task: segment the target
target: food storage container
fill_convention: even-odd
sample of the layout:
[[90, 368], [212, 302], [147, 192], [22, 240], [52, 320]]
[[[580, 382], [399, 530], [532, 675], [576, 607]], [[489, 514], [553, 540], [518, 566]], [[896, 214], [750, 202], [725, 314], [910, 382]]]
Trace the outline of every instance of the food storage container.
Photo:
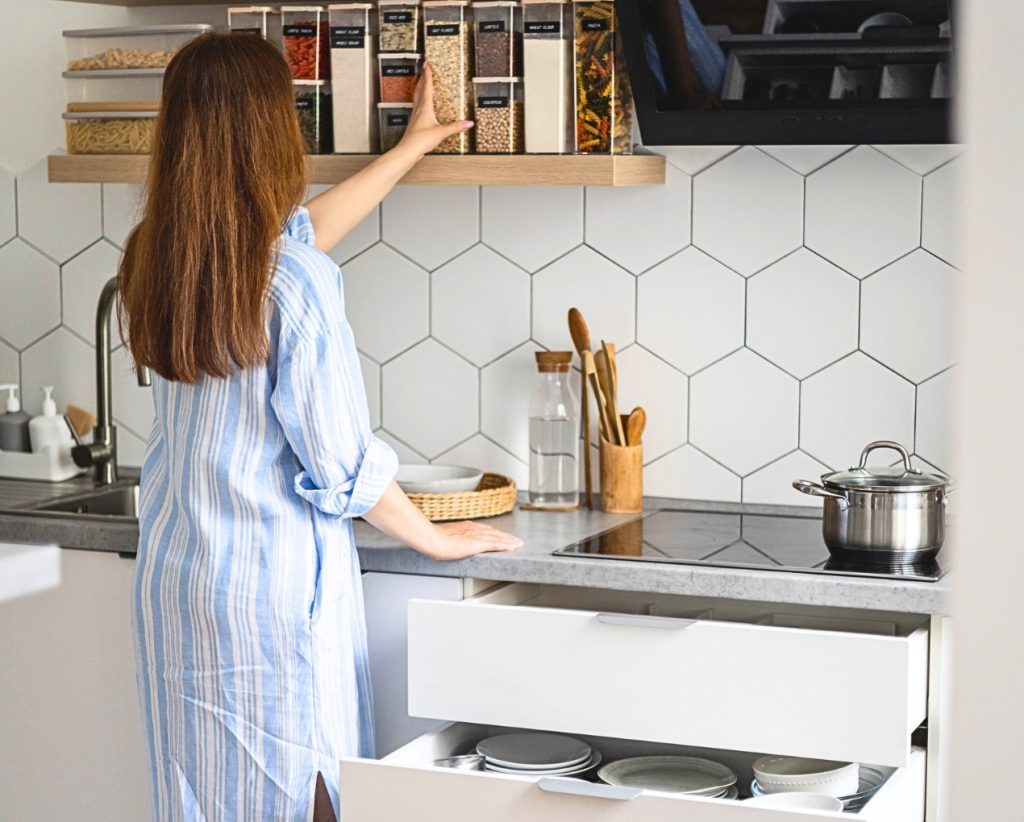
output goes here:
[[348, 3], [329, 6], [330, 40], [334, 149], [335, 153], [372, 153], [376, 151], [378, 140], [378, 120], [375, 107], [378, 97], [376, 54], [377, 17], [375, 5], [367, 3]]
[[68, 64], [66, 69], [70, 73], [121, 70], [161, 70], [165, 68], [178, 49], [195, 36], [212, 30], [212, 26], [200, 24], [184, 24], [73, 30], [63, 31], [67, 47]]
[[68, 111], [63, 114], [66, 130], [67, 150], [69, 154], [148, 154], [152, 149], [158, 107], [154, 104], [147, 110], [140, 108], [133, 111], [106, 111], [98, 110], [101, 106], [78, 106], [71, 104]]
[[379, 115], [381, 151], [383, 153], [395, 147], [404, 135], [413, 108], [411, 104], [401, 103], [379, 103], [378, 107]]
[[523, 38], [525, 141], [525, 150], [529, 153], [543, 153], [562, 154], [573, 150], [572, 123], [573, 97], [570, 77], [572, 72], [572, 27], [571, 6], [569, 2], [545, 0], [538, 2], [523, 0]]
[[575, 150], [579, 153], [628, 153], [631, 149], [631, 97], [624, 61], [617, 46], [615, 7], [613, 0], [573, 0], [574, 14], [574, 44]]
[[[432, 66], [434, 74], [434, 103], [438, 120], [443, 123], [468, 119], [471, 105], [470, 63], [472, 42], [472, 31], [469, 21], [469, 0], [431, 0], [423, 3], [425, 60]], [[461, 132], [444, 140], [436, 149], [437, 153], [464, 154], [471, 150], [471, 138], [469, 132]]]
[[325, 80], [328, 76], [328, 18], [326, 9], [321, 6], [282, 7], [281, 14], [282, 40], [283, 52], [294, 80]]
[[276, 8], [269, 6], [238, 6], [228, 8], [228, 28], [233, 33], [251, 33], [276, 42], [280, 36], [280, 16]]
[[379, 51], [384, 52], [417, 52], [419, 44], [420, 10], [418, 3], [407, 0], [379, 0]]
[[489, 2], [473, 2], [473, 13], [476, 30], [475, 38], [475, 70], [478, 77], [504, 77], [521, 75], [523, 11], [519, 3], [508, 0], [496, 0]]
[[478, 153], [500, 153], [504, 154], [521, 153], [523, 149], [523, 84], [520, 77], [480, 77], [474, 79], [476, 148]]
[[422, 67], [422, 56], [413, 53], [378, 54], [380, 81], [380, 101], [387, 103], [413, 103], [415, 90]]
[[332, 103], [329, 84], [323, 80], [300, 80], [293, 82], [299, 125], [309, 154], [328, 154], [333, 152], [333, 130]]

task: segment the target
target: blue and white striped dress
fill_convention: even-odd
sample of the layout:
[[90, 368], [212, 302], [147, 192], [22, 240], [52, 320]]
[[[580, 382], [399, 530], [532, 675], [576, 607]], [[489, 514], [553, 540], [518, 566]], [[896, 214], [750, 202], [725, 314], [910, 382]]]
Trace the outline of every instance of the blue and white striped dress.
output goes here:
[[195, 385], [154, 379], [156, 418], [142, 473], [139, 550], [134, 591], [134, 641], [143, 715], [148, 733], [156, 817], [160, 820], [306, 820], [311, 814], [316, 774], [322, 773], [337, 809], [339, 756], [372, 754], [372, 723], [362, 591], [350, 519], [372, 509], [398, 467], [394, 451], [372, 434], [354, 338], [345, 317], [338, 266], [316, 248], [308, 212], [300, 208], [285, 230], [269, 297], [268, 322], [271, 353], [267, 366], [241, 371], [226, 379], [203, 378]]

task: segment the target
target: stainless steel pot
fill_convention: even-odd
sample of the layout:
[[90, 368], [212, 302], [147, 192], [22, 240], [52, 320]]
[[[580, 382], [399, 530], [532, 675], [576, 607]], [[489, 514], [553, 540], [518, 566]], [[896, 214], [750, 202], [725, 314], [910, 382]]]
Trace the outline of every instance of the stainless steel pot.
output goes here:
[[[871, 566], [884, 566], [918, 564], [934, 559], [942, 546], [945, 534], [945, 509], [952, 482], [948, 476], [925, 473], [912, 467], [910, 454], [902, 445], [891, 441], [875, 441], [864, 448], [858, 466], [849, 470], [822, 475], [820, 484], [806, 480], [796, 480], [792, 486], [803, 493], [824, 498], [823, 538], [831, 552], [842, 559]], [[895, 468], [886, 466], [866, 467], [870, 452], [883, 448], [892, 449], [901, 453], [903, 465]]]

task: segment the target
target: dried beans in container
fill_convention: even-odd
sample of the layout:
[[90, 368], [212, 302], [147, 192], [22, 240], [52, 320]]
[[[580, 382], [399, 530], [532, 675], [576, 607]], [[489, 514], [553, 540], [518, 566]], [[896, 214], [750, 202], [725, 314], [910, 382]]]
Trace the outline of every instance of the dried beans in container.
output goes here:
[[233, 33], [245, 33], [257, 35], [265, 39], [275, 40], [280, 36], [279, 28], [280, 20], [278, 10], [270, 6], [238, 6], [228, 8], [228, 28]]
[[420, 8], [418, 3], [411, 0], [378, 0], [379, 16], [379, 52], [412, 53], [419, 51]]
[[378, 119], [376, 109], [378, 94], [376, 55], [377, 14], [375, 5], [367, 3], [348, 3], [329, 6], [331, 70], [331, 90], [333, 114], [334, 153], [375, 153], [378, 145]]
[[571, 129], [574, 123], [573, 112], [572, 73], [573, 69], [571, 4], [563, 0], [526, 0], [523, 5], [523, 43], [525, 126], [525, 150], [530, 153], [562, 154], [573, 150], [574, 142]]
[[475, 95], [475, 135], [477, 152], [483, 154], [510, 154], [523, 152], [523, 124], [522, 79], [517, 77], [479, 77], [473, 79]]
[[[469, 19], [468, 0], [433, 0], [423, 3], [425, 60], [434, 71], [434, 104], [438, 120], [443, 123], [468, 119], [471, 106], [471, 81], [470, 64], [472, 44], [472, 29]], [[471, 150], [471, 137], [469, 132], [461, 132], [445, 139], [436, 149], [436, 153], [465, 154]]]
[[293, 81], [296, 110], [300, 128], [309, 154], [328, 154], [333, 152], [333, 129], [332, 102], [329, 83], [322, 80]]
[[407, 54], [396, 53], [378, 55], [380, 79], [380, 101], [386, 103], [413, 103], [415, 90], [422, 68], [422, 58], [419, 54], [411, 53]]
[[327, 10], [321, 6], [302, 6], [300, 7], [286, 7], [281, 10], [282, 36], [283, 52], [293, 79], [310, 81], [325, 80], [328, 76], [328, 52], [329, 28]]
[[631, 94], [625, 67], [617, 41], [617, 24], [614, 3], [610, 0], [574, 0], [574, 38], [575, 150], [579, 153], [629, 153], [631, 149]]
[[499, 77], [520, 76], [522, 69], [522, 22], [523, 12], [519, 3], [508, 0], [491, 0], [484, 2], [473, 2], [473, 11], [475, 27], [475, 70], [478, 77]]
[[381, 147], [381, 153], [388, 151], [396, 146], [403, 136], [408, 125], [412, 109], [412, 104], [400, 103], [380, 103], [378, 107], [380, 123]]

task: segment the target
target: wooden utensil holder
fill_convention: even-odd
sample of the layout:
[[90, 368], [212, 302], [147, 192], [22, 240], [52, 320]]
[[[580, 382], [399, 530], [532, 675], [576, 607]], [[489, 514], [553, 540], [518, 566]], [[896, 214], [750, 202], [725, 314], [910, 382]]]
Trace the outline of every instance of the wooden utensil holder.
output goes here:
[[602, 510], [609, 513], [634, 513], [641, 512], [643, 507], [643, 488], [642, 481], [643, 469], [642, 444], [631, 446], [619, 446], [600, 436], [600, 475]]

